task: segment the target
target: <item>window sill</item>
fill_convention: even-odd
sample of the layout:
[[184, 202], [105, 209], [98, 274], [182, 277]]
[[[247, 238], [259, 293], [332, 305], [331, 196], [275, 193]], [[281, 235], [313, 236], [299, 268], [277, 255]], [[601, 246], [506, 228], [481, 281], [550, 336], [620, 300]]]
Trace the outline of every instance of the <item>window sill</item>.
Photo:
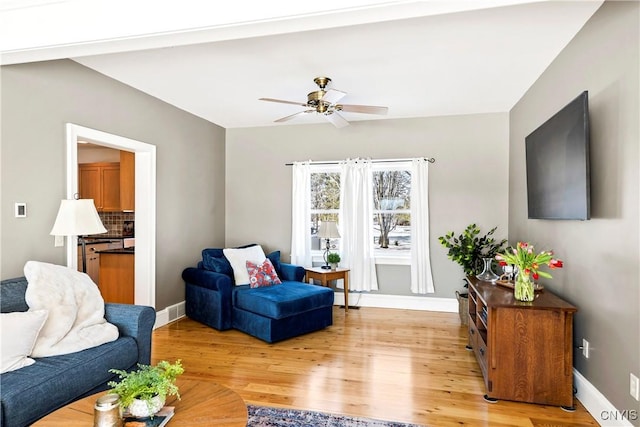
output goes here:
[[380, 256], [376, 256], [375, 259], [376, 265], [410, 265], [412, 260], [408, 257], [404, 257]]
[[[410, 265], [411, 261], [410, 257], [406, 256], [375, 256], [375, 265]], [[314, 265], [320, 265], [324, 264], [324, 260], [322, 254], [312, 254], [312, 261]]]

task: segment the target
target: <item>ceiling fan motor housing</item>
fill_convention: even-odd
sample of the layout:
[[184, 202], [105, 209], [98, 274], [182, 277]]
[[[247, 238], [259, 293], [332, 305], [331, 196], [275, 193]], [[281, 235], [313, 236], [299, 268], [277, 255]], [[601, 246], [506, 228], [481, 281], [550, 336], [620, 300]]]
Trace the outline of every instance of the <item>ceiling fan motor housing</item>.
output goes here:
[[307, 96], [308, 100], [307, 104], [308, 106], [316, 108], [317, 112], [323, 112], [327, 110], [330, 105], [328, 102], [322, 100], [327, 91], [321, 90], [310, 92]]

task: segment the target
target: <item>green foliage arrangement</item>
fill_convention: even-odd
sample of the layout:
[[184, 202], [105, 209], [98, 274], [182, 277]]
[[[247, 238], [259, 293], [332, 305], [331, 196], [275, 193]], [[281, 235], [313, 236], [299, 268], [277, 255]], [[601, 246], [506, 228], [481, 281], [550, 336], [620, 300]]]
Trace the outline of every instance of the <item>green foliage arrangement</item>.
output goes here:
[[145, 365], [138, 364], [138, 370], [130, 372], [121, 370], [111, 369], [109, 372], [119, 375], [120, 381], [111, 381], [107, 383], [112, 388], [111, 392], [119, 395], [120, 399], [121, 407], [126, 408], [136, 399], [140, 399], [150, 404], [151, 399], [155, 396], [159, 396], [163, 398], [167, 396], [175, 395], [180, 398], [178, 388], [175, 383], [176, 378], [184, 372], [180, 359], [173, 364], [163, 360], [155, 366]]
[[502, 251], [508, 239], [504, 239], [498, 242], [492, 237], [498, 227], [493, 228], [483, 236], [479, 238], [480, 228], [475, 224], [471, 224], [456, 238], [453, 231], [452, 231], [438, 238], [441, 244], [448, 249], [448, 257], [463, 267], [465, 274], [470, 276], [478, 274], [482, 272], [483, 266], [482, 258], [493, 258], [498, 253]]
[[331, 264], [335, 263], [339, 263], [341, 259], [340, 255], [337, 253], [329, 253], [327, 256], [327, 262]]

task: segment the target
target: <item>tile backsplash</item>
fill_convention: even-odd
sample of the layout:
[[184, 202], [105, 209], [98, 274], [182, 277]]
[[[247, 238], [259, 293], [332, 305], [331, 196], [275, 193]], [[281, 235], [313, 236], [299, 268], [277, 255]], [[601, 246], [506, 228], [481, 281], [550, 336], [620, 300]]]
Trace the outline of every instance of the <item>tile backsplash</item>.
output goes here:
[[123, 221], [129, 221], [135, 219], [135, 212], [99, 212], [99, 215], [105, 227], [108, 231], [105, 233], [98, 236], [103, 237], [121, 237], [123, 233]]

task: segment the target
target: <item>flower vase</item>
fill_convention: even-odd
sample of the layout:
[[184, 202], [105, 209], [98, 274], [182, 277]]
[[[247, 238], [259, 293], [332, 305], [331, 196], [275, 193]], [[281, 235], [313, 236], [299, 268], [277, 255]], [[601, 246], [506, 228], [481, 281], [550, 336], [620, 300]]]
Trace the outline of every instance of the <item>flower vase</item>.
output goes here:
[[515, 281], [514, 292], [514, 298], [517, 300], [527, 302], [534, 300], [534, 286], [533, 282], [530, 277], [530, 275], [523, 272], [519, 272], [516, 277]]
[[492, 266], [493, 258], [486, 257], [488, 258], [482, 258], [484, 265], [483, 272], [476, 276], [477, 279], [489, 282], [494, 282], [500, 277], [492, 271]]

